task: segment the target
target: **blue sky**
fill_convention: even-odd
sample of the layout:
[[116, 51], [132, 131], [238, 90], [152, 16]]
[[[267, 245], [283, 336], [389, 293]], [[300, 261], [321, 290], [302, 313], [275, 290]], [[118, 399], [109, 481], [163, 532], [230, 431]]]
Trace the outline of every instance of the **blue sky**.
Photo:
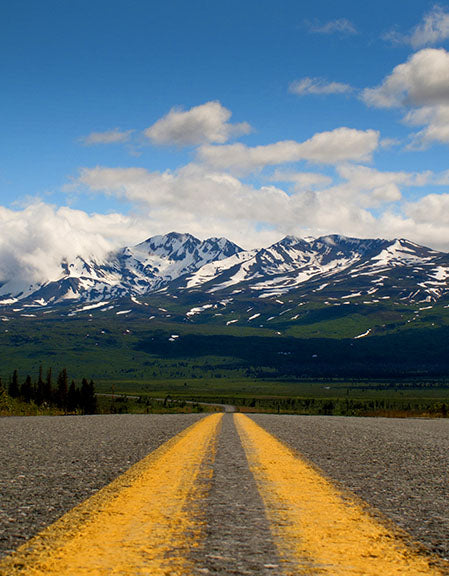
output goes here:
[[0, 244], [10, 260], [13, 253], [22, 265], [31, 259], [51, 260], [42, 266], [46, 274], [62, 256], [73, 257], [75, 252], [100, 254], [111, 247], [172, 230], [189, 231], [199, 236], [225, 235], [246, 247], [266, 244], [288, 234], [321, 234], [335, 232], [360, 236], [402, 236], [449, 251], [449, 34], [449, 4], [408, 0], [369, 2], [317, 0], [313, 2], [250, 0], [241, 1], [45, 0], [2, 3], [0, 22], [0, 108], [2, 135], [0, 142]]

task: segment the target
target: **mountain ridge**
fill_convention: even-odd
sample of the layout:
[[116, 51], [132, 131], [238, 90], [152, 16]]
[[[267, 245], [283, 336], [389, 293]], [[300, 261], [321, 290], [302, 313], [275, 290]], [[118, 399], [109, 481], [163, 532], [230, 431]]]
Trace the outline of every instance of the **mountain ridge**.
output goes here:
[[36, 306], [93, 304], [115, 299], [147, 297], [157, 293], [171, 294], [174, 298], [188, 295], [189, 300], [212, 301], [243, 294], [255, 302], [287, 295], [297, 298], [316, 298], [345, 300], [364, 297], [375, 303], [377, 298], [391, 299], [404, 302], [434, 302], [449, 293], [449, 254], [421, 246], [406, 239], [361, 239], [334, 234], [313, 238], [302, 238], [290, 235], [267, 247], [250, 250], [245, 250], [225, 238], [214, 237], [201, 240], [188, 233], [171, 232], [165, 235], [152, 236], [137, 245], [124, 247], [111, 253], [101, 261], [78, 257], [72, 262], [62, 261], [60, 278], [35, 285], [31, 281], [13, 291], [8, 291], [9, 279], [5, 279], [0, 288], [0, 305], [6, 307], [17, 305]]

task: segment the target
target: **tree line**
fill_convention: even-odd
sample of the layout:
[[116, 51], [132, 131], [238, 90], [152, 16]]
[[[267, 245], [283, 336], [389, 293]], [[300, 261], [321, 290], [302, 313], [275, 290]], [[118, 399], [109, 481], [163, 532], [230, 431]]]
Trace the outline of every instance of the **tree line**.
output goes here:
[[66, 413], [71, 413], [94, 414], [97, 410], [97, 401], [95, 393], [95, 386], [93, 381], [83, 378], [80, 387], [72, 379], [69, 385], [68, 371], [65, 368], [60, 371], [54, 381], [52, 368], [49, 368], [44, 378], [43, 373], [43, 369], [41, 365], [37, 380], [33, 381], [29, 374], [22, 382], [19, 378], [18, 370], [14, 370], [8, 381], [7, 392], [10, 397], [28, 403], [33, 403], [38, 406], [55, 407]]

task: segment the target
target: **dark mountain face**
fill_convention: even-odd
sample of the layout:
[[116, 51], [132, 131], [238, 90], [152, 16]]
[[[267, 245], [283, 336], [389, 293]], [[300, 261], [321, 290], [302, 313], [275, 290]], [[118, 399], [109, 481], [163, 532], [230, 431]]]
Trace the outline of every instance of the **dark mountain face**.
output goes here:
[[172, 232], [166, 235], [154, 236], [135, 246], [124, 248], [112, 254], [102, 262], [78, 258], [73, 262], [62, 262], [60, 276], [57, 280], [8, 292], [8, 279], [1, 288], [3, 306], [20, 303], [39, 306], [101, 302], [117, 298], [140, 298], [162, 290], [167, 294], [189, 296], [190, 300], [218, 300], [240, 293], [260, 304], [267, 299], [289, 295], [295, 299], [309, 297], [346, 301], [357, 296], [375, 304], [380, 298], [401, 301], [435, 301], [449, 293], [449, 255], [413, 243], [407, 240], [360, 239], [334, 235], [305, 239], [289, 236], [267, 248], [246, 251], [224, 238], [210, 238], [202, 241], [191, 235]]

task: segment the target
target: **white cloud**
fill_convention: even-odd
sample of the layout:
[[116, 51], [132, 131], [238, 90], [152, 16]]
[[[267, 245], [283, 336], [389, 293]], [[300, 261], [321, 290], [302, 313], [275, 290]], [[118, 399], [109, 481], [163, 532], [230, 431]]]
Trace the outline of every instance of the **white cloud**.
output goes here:
[[124, 143], [129, 141], [132, 133], [134, 132], [133, 130], [123, 131], [117, 129], [103, 132], [93, 132], [80, 140], [86, 145], [110, 144], [115, 143]]
[[239, 143], [221, 146], [213, 146], [207, 145], [200, 148], [198, 154], [199, 159], [206, 164], [217, 169], [227, 169], [242, 174], [249, 173], [269, 165], [276, 165], [304, 160], [316, 163], [331, 164], [347, 161], [362, 161], [369, 160], [378, 146], [379, 140], [379, 132], [372, 130], [363, 131], [342, 127], [332, 131], [319, 133], [304, 142], [288, 141], [283, 141], [263, 146], [249, 147]]
[[374, 223], [375, 219], [365, 207], [367, 194], [362, 195], [352, 188], [336, 187], [317, 191], [305, 190], [289, 193], [275, 186], [262, 186], [258, 188], [247, 185], [228, 173], [208, 170], [203, 166], [192, 164], [173, 172], [152, 173], [139, 169], [123, 169], [101, 168], [83, 170], [80, 176], [80, 183], [95, 191], [122, 197], [135, 204], [139, 219], [145, 222], [151, 233], [161, 233], [174, 229], [188, 231], [201, 237], [208, 235], [223, 235], [245, 247], [259, 246], [277, 239], [285, 234], [296, 234], [312, 230], [317, 233], [335, 231], [364, 234], [370, 222]]
[[173, 230], [188, 231], [202, 238], [209, 236], [225, 236], [246, 248], [266, 245], [287, 234], [297, 235], [338, 233], [363, 237], [405, 237], [437, 248], [449, 250], [449, 194], [428, 194], [413, 203], [403, 199], [403, 192], [410, 187], [426, 187], [448, 185], [449, 171], [438, 173], [381, 172], [367, 166], [348, 164], [337, 166], [336, 177], [331, 182], [328, 175], [318, 173], [273, 172], [273, 182], [291, 182], [294, 190], [288, 192], [275, 185], [257, 187], [246, 184], [234, 176], [192, 163], [175, 171], [150, 172], [142, 168], [114, 168], [98, 167], [81, 171], [78, 181], [78, 188], [87, 188], [89, 193], [108, 194], [125, 200], [133, 206], [129, 215], [115, 214], [91, 214], [65, 207], [59, 208], [37, 201], [20, 210], [11, 210], [0, 206], [0, 282], [12, 277], [17, 281], [40, 281], [58, 278], [63, 258], [71, 260], [78, 256], [102, 258], [110, 249], [137, 243], [152, 235]]
[[120, 214], [103, 215], [99, 214], [90, 215], [83, 211], [75, 210], [66, 207], [56, 208], [38, 200], [21, 210], [12, 210], [0, 206], [0, 282], [12, 278], [19, 283], [23, 280], [35, 282], [58, 278], [60, 271], [60, 265], [64, 258], [71, 260], [80, 255], [101, 258], [112, 248], [121, 245], [131, 238], [140, 239], [144, 230], [138, 229], [132, 219]]
[[388, 149], [392, 148], [401, 144], [400, 140], [396, 138], [382, 138], [379, 144], [380, 148], [384, 149]]
[[448, 39], [449, 37], [449, 13], [444, 11], [444, 10], [441, 6], [435, 5], [431, 11], [424, 16], [423, 20], [413, 31], [408, 38], [409, 41], [413, 48], [419, 48], [424, 46], [433, 45]]
[[306, 25], [308, 26], [310, 32], [319, 34], [328, 35], [332, 34], [353, 35], [358, 33], [357, 29], [351, 21], [345, 18], [340, 18], [323, 23], [306, 21]]
[[425, 146], [434, 141], [449, 143], [449, 53], [443, 49], [432, 49], [428, 48], [420, 51], [411, 56], [408, 61], [395, 67], [390, 75], [377, 87], [365, 89], [362, 94], [362, 98], [367, 105], [382, 108], [390, 108], [397, 107], [410, 109], [404, 119], [407, 124], [417, 126], [424, 126], [423, 130], [413, 136], [411, 147], [417, 148]]
[[449, 225], [449, 194], [429, 194], [414, 203], [407, 203], [404, 210], [407, 216], [411, 217], [415, 221], [432, 225], [432, 223], [439, 225]]
[[382, 108], [399, 107], [407, 105], [417, 106], [449, 104], [449, 53], [442, 49], [432, 49], [428, 48], [420, 51], [411, 56], [408, 61], [395, 67], [390, 75], [386, 77], [380, 86], [373, 88], [368, 88], [363, 91], [362, 97], [367, 105]]
[[420, 23], [407, 33], [400, 32], [397, 28], [393, 28], [383, 35], [384, 40], [397, 44], [402, 44], [411, 45], [413, 49], [417, 49], [438, 44], [443, 42], [449, 38], [449, 14], [444, 8], [439, 5], [434, 5], [432, 9], [425, 15]]
[[333, 179], [323, 174], [307, 172], [292, 172], [279, 170], [275, 170], [273, 174], [270, 178], [271, 181], [280, 182], [288, 182], [293, 183], [296, 189], [300, 190], [322, 188], [331, 185]]
[[251, 131], [250, 125], [246, 122], [235, 124], [228, 123], [232, 113], [217, 101], [211, 101], [199, 106], [193, 107], [186, 111], [176, 108], [171, 109], [169, 113], [144, 131], [145, 135], [156, 145], [169, 145], [184, 146], [197, 145], [209, 142], [220, 143], [225, 143], [231, 138], [246, 134]]
[[350, 85], [338, 82], [329, 82], [322, 78], [314, 77], [315, 78], [308, 77], [303, 78], [303, 79], [292, 82], [289, 87], [289, 91], [300, 96], [314, 94], [314, 95], [333, 94], [339, 94], [351, 92], [352, 88]]
[[411, 111], [405, 116], [404, 121], [413, 126], [425, 126], [424, 129], [413, 135], [409, 148], [416, 149], [421, 149], [426, 147], [431, 143], [435, 141], [443, 143], [449, 144], [449, 105], [445, 106], [430, 106]]
[[247, 185], [229, 174], [208, 170], [196, 164], [189, 164], [176, 171], [156, 172], [149, 172], [143, 169], [119, 169], [98, 167], [94, 169], [85, 169], [81, 171], [79, 182], [91, 191], [100, 192], [123, 198], [133, 203], [140, 218], [144, 219], [150, 229], [162, 232], [172, 229], [182, 229], [201, 236], [217, 234], [230, 236], [234, 241], [250, 243], [256, 239], [255, 229], [258, 222], [267, 222], [281, 224], [283, 216], [288, 208], [289, 197], [286, 192], [273, 186], [263, 186], [258, 189]]
[[345, 181], [338, 186], [352, 192], [353, 195], [358, 197], [358, 201], [363, 205], [367, 207], [381, 205], [399, 201], [402, 197], [401, 187], [421, 187], [433, 184], [435, 177], [432, 172], [413, 173], [407, 172], [384, 172], [365, 166], [348, 164], [339, 166], [337, 169], [338, 174]]
[[[334, 232], [365, 237], [382, 235], [388, 237], [404, 234], [404, 230], [409, 229], [408, 237], [432, 244], [445, 243], [449, 248], [449, 229], [439, 238], [435, 235], [431, 237], [426, 223], [416, 218], [411, 228], [409, 213], [400, 215], [404, 189], [437, 185], [449, 181], [449, 172], [440, 174], [399, 172], [382, 172], [366, 166], [349, 164], [337, 166], [338, 183], [330, 182], [328, 176], [315, 173], [275, 172], [270, 178], [276, 182], [284, 181], [293, 183], [293, 190], [289, 193], [277, 186], [249, 186], [231, 174], [210, 170], [200, 165], [190, 164], [176, 171], [153, 173], [140, 169], [116, 169], [106, 168], [86, 169], [81, 173], [80, 182], [91, 190], [125, 198], [135, 205], [136, 218], [147, 227], [147, 235], [175, 230], [188, 231], [198, 236], [223, 235], [245, 247], [259, 246], [287, 234], [321, 234]], [[393, 203], [397, 213], [394, 217], [389, 208]], [[386, 225], [394, 220], [397, 227]]]

